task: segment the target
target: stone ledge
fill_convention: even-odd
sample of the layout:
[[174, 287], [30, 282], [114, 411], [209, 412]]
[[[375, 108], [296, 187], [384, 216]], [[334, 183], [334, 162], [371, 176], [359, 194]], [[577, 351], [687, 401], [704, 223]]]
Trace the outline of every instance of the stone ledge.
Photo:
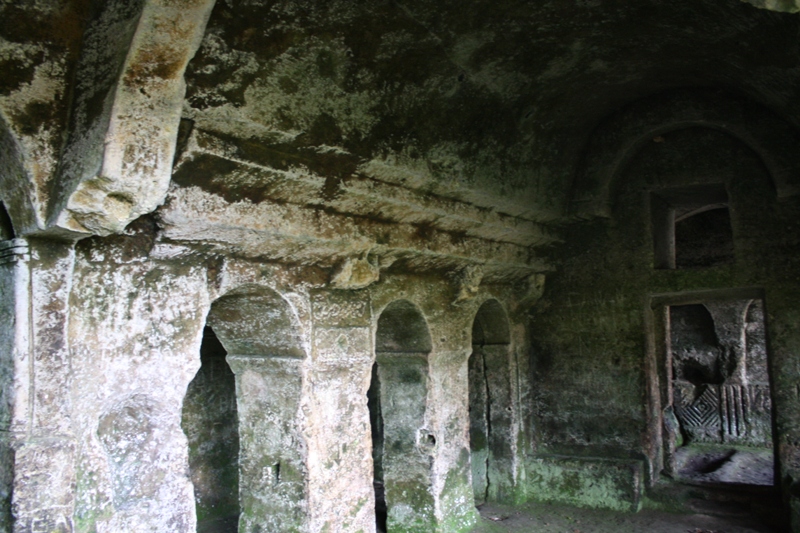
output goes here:
[[642, 461], [634, 460], [548, 455], [529, 458], [526, 462], [526, 479], [524, 483], [526, 499], [539, 502], [561, 503], [583, 507], [633, 512], [637, 512], [641, 506], [644, 467]]

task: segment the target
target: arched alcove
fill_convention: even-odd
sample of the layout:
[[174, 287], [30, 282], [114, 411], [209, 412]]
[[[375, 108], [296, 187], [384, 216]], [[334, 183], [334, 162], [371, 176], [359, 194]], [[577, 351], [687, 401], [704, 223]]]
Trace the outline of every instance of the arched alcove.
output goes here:
[[[248, 286], [227, 294], [214, 302], [208, 315], [206, 333], [201, 351], [215, 351], [200, 360], [211, 367], [199, 370], [198, 377], [209, 371], [206, 398], [194, 400], [199, 408], [207, 407], [208, 415], [227, 408], [230, 419], [235, 415], [238, 432], [238, 504], [240, 513], [238, 525], [221, 519], [214, 523], [198, 523], [198, 531], [238, 531], [245, 532], [272, 531], [293, 532], [306, 530], [307, 506], [305, 446], [298, 418], [302, 383], [301, 366], [305, 352], [302, 348], [297, 320], [289, 304], [278, 294], [264, 287]], [[215, 402], [229, 402], [231, 397], [218, 390], [224, 387], [218, 382], [226, 373], [220, 368], [222, 352], [228, 353], [225, 359], [235, 375], [235, 406], [215, 406]], [[192, 465], [192, 479], [204, 471], [223, 470], [229, 481], [233, 474], [229, 466], [196, 463]], [[206, 454], [206, 459], [224, 456], [234, 461], [229, 450]], [[210, 529], [216, 524], [231, 529]], [[187, 399], [197, 395], [189, 388]], [[233, 419], [221, 423], [232, 427]], [[195, 436], [187, 434], [191, 445]], [[232, 446], [234, 438], [227, 443]]]
[[432, 348], [431, 338], [428, 329], [427, 324], [418, 308], [406, 300], [399, 300], [387, 306], [379, 318], [376, 334], [376, 353], [429, 353]]
[[774, 485], [774, 466], [770, 385], [767, 369], [767, 352], [764, 334], [763, 301], [759, 298], [718, 298], [712, 300], [668, 307], [667, 378], [669, 388], [667, 397], [672, 402], [665, 414], [665, 444], [667, 465], [675, 480], [692, 483], [734, 483], [743, 490], [746, 485]]
[[472, 335], [472, 345], [506, 345], [510, 344], [510, 333], [507, 315], [501, 305], [497, 300], [492, 299], [485, 302], [480, 308], [473, 322]]
[[481, 306], [473, 322], [472, 335], [473, 350], [468, 363], [470, 432], [470, 442], [473, 491], [476, 505], [491, 501], [507, 500], [513, 493], [513, 460], [512, 445], [514, 441], [512, 417], [512, 401], [509, 356], [510, 338], [508, 320], [505, 312], [497, 300], [489, 300]]
[[436, 444], [435, 436], [424, 427], [428, 385], [428, 355], [432, 348], [430, 334], [422, 314], [411, 302], [400, 300], [388, 305], [378, 319], [376, 335], [376, 359], [368, 395], [373, 444], [374, 479], [376, 498], [376, 517], [378, 531], [430, 531], [434, 529], [434, 504], [431, 486], [431, 456]]
[[276, 293], [260, 287], [242, 288], [226, 295], [214, 302], [208, 317], [208, 324], [212, 326], [229, 354], [300, 359], [305, 356], [301, 343], [299, 328], [294, 314], [286, 301]]

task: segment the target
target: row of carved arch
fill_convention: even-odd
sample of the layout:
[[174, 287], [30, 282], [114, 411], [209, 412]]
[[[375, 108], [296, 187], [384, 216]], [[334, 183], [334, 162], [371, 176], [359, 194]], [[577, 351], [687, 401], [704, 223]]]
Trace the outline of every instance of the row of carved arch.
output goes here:
[[[234, 291], [219, 298], [212, 305], [207, 320], [229, 353], [297, 358], [305, 358], [300, 325], [290, 305], [278, 294], [268, 289], [253, 286]], [[380, 313], [376, 329], [375, 352], [399, 352], [428, 353], [433, 349], [427, 322], [419, 308], [408, 300], [397, 300], [387, 305]], [[507, 315], [501, 304], [496, 299], [490, 299], [483, 304], [475, 317], [472, 344], [509, 344], [510, 336]]]
[[[227, 435], [229, 450], [216, 450], [230, 465], [214, 475], [238, 483], [238, 493], [229, 489], [226, 500], [212, 487], [204, 486], [202, 476], [209, 476], [203, 459], [190, 450], [200, 445], [204, 434], [192, 435], [193, 427], [205, 432], [216, 423], [185, 421], [198, 505], [238, 513], [215, 518], [230, 521], [231, 531], [266, 525], [287, 531], [304, 518], [296, 513], [308, 505], [302, 482], [307, 474], [297, 441], [301, 432], [293, 427], [293, 414], [299, 407], [301, 385], [300, 368], [303, 356], [299, 325], [290, 305], [276, 291], [251, 287], [217, 298], [210, 311], [202, 350], [217, 350], [217, 361], [201, 353], [203, 363], [197, 376], [226, 369], [232, 413], [210, 406], [220, 419], [237, 420], [239, 429]], [[408, 299], [393, 300], [381, 310], [376, 321], [373, 366], [370, 391], [364, 399], [370, 412], [378, 531], [387, 528], [386, 503], [388, 499], [388, 528], [399, 527], [398, 517], [392, 515], [392, 509], [403, 508], [403, 522], [411, 520], [423, 527], [434, 527], [434, 502], [430, 487], [431, 455], [436, 444], [436, 435], [425, 427], [426, 398], [429, 387], [427, 357], [433, 348], [429, 327], [420, 309]], [[507, 446], [507, 437], [493, 438], [487, 432], [488, 402], [511, 401], [510, 389], [488, 398], [486, 368], [500, 365], [511, 341], [507, 316], [498, 299], [485, 300], [474, 317], [472, 331], [473, 352], [469, 362], [471, 380], [483, 379], [478, 387], [470, 383], [471, 441], [483, 441], [481, 450], [475, 450], [474, 487], [476, 502], [487, 499], [489, 479], [501, 486], [497, 470], [507, 469], [505, 463], [489, 467], [490, 445]], [[410, 502], [401, 502], [409, 486], [417, 486], [424, 500], [414, 501], [413, 517], [408, 516]], [[269, 484], [252, 478], [255, 462], [270, 464]], [[194, 410], [204, 409], [205, 394], [194, 390], [192, 382], [185, 401], [195, 403]], [[268, 507], [254, 509], [251, 503], [239, 516], [238, 499], [271, 503]], [[260, 398], [256, 391], [268, 388], [281, 391], [280, 397]], [[496, 409], [498, 428], [510, 414], [507, 409]], [[473, 402], [485, 413], [474, 423]], [[503, 381], [510, 382], [507, 365], [498, 374]], [[392, 443], [384, 455], [384, 439]], [[198, 508], [200, 522], [208, 517]]]

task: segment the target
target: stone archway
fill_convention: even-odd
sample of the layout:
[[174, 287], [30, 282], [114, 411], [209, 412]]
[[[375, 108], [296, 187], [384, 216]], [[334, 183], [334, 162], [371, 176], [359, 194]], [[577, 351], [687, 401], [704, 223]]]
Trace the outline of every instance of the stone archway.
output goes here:
[[428, 358], [432, 345], [427, 325], [420, 311], [411, 303], [405, 300], [398, 300], [386, 307], [378, 320], [376, 335], [376, 362], [368, 395], [373, 441], [373, 456], [376, 493], [376, 514], [378, 530], [392, 532], [432, 531], [435, 527], [434, 502], [431, 486], [431, 456], [436, 444], [435, 436], [424, 427], [428, 387]]
[[299, 410], [302, 382], [301, 368], [305, 354], [301, 347], [298, 324], [290, 306], [279, 294], [262, 287], [248, 286], [223, 296], [213, 303], [207, 319], [207, 326], [215, 332], [221, 346], [227, 354], [226, 359], [235, 376], [235, 389], [239, 447], [238, 460], [238, 500], [240, 511], [238, 526], [230, 531], [248, 532], [271, 531], [294, 532], [305, 531], [307, 526], [307, 491], [305, 455], [306, 448], [299, 424]]
[[511, 374], [509, 360], [510, 336], [507, 315], [497, 300], [489, 300], [482, 305], [474, 320], [472, 331], [473, 350], [468, 363], [471, 463], [474, 495], [476, 506], [488, 501], [498, 501], [508, 499], [513, 493], [513, 461], [512, 444], [514, 440], [512, 414]]

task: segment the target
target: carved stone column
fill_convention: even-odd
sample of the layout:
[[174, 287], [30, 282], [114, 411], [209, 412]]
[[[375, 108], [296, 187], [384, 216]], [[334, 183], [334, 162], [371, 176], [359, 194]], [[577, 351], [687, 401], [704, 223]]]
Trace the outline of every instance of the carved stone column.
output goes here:
[[2, 500], [0, 504], [0, 524], [10, 522], [13, 514], [13, 532], [44, 531], [70, 532], [73, 528], [75, 468], [75, 444], [71, 429], [69, 388], [70, 384], [69, 347], [67, 337], [68, 305], [74, 261], [73, 244], [53, 241], [17, 239], [0, 243], [0, 328], [0, 362], [0, 421], [2, 433], [0, 459], [5, 465], [0, 485]]
[[372, 337], [370, 325], [371, 315], [369, 294], [364, 290], [319, 290], [311, 295], [313, 326], [312, 367], [309, 372], [309, 382], [307, 390], [309, 461], [310, 510], [313, 524], [312, 531], [375, 531], [375, 511], [372, 464], [371, 457], [372, 453], [367, 395], [372, 367]]

